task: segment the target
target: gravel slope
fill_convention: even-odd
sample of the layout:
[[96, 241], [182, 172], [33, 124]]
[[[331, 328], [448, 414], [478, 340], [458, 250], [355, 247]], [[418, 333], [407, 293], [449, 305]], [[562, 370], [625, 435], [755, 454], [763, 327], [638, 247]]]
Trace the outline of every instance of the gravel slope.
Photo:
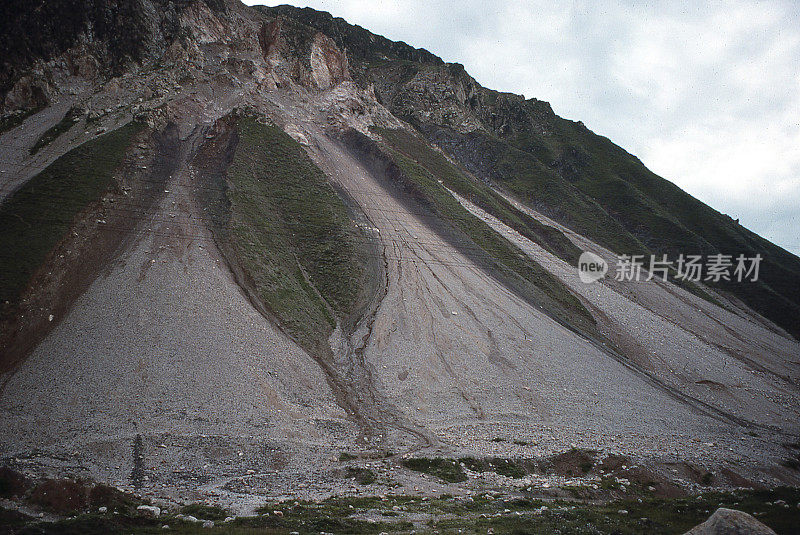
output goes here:
[[[177, 175], [161, 207], [141, 231], [138, 240], [80, 297], [68, 315], [5, 382], [0, 398], [0, 455], [28, 457], [32, 466], [92, 476], [124, 486], [178, 485], [182, 492], [195, 488], [197, 479], [211, 481], [233, 472], [242, 475], [255, 465], [263, 469], [272, 457], [293, 458], [302, 466], [305, 449], [338, 452], [355, 441], [356, 430], [336, 402], [316, 362], [251, 306], [215, 249], [209, 233], [197, 228], [193, 204], [177, 182], [186, 179], [186, 173]], [[137, 436], [143, 437], [141, 471], [149, 479], [136, 481], [134, 445]]]
[[[389, 272], [389, 290], [378, 312], [365, 356], [375, 371], [377, 381], [397, 407], [413, 421], [436, 431], [445, 444], [492, 452], [491, 438], [528, 439], [538, 444], [537, 452], [558, 450], [574, 445], [615, 449], [640, 455], [710, 458], [745, 455], [763, 462], [780, 449], [766, 453], [760, 442], [744, 440], [745, 429], [726, 421], [724, 416], [707, 417], [690, 404], [676, 400], [646, 376], [634, 372], [509, 292], [502, 284], [455, 249], [414, 212], [396, 198], [381, 177], [374, 176], [343, 149], [310, 127], [306, 134], [320, 165], [360, 204], [384, 241]], [[742, 396], [732, 399], [728, 393], [698, 392], [708, 387], [687, 388], [688, 392], [735, 415], [741, 413], [759, 423], [791, 427], [796, 406], [796, 389], [771, 377], [742, 384], [751, 374], [741, 363], [673, 327], [671, 331], [656, 323], [620, 324], [615, 327], [630, 330], [645, 343], [671, 348], [654, 366], [660, 374], [695, 358], [702, 377], [719, 378], [718, 368], [727, 369], [727, 377], [743, 391], [753, 390], [756, 398]], [[624, 314], [629, 323], [647, 311], [610, 300], [598, 303], [607, 315]], [[792, 352], [793, 344], [747, 321], [768, 342]], [[564, 265], [559, 272], [553, 260], [545, 265], [559, 276], [567, 277]], [[703, 443], [726, 444], [711, 452]], [[686, 388], [686, 377], [676, 376], [674, 382]], [[679, 306], [689, 315], [686, 295]], [[661, 317], [651, 313], [651, 322]]]
[[[714, 305], [670, 284], [652, 282], [624, 283], [614, 281], [612, 273], [604, 282], [587, 285], [581, 282], [575, 269], [466, 200], [454, 194], [463, 205], [544, 265], [599, 311], [606, 331], [642, 368], [675, 388], [737, 417], [743, 418], [756, 425], [780, 429], [797, 434], [800, 405], [797, 401], [796, 371], [791, 368], [792, 359], [800, 350], [800, 344], [765, 327], [754, 318], [740, 316]], [[604, 255], [613, 267], [613, 256], [593, 243], [583, 240], [577, 245]], [[532, 210], [526, 209], [532, 216], [541, 217]], [[757, 344], [748, 344], [746, 340], [759, 340]]]

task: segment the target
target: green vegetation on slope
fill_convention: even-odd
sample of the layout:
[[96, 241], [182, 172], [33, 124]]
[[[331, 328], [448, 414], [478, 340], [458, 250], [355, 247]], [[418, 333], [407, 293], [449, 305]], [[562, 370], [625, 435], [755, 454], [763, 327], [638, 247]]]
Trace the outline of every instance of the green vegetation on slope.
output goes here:
[[346, 317], [357, 305], [365, 267], [355, 245], [360, 233], [348, 216], [346, 206], [299, 144], [277, 127], [263, 125], [251, 118], [238, 119], [239, 140], [232, 163], [228, 169], [230, 216], [228, 232], [237, 255], [261, 299], [292, 336], [307, 349], [327, 347], [326, 341], [336, 324], [336, 318]]
[[494, 166], [491, 176], [500, 186], [531, 206], [567, 226], [578, 233], [591, 238], [615, 252], [624, 252], [628, 254], [647, 254], [647, 248], [637, 239], [625, 230], [623, 226], [592, 198], [569, 181], [563, 179], [553, 167], [544, 164], [533, 155], [513, 147], [494, 137], [484, 133], [469, 134], [470, 150], [488, 155]]
[[[585, 333], [596, 334], [595, 322], [591, 315], [562, 282], [488, 225], [472, 214], [457, 201], [443, 186], [445, 178], [453, 180], [452, 175], [434, 175], [422, 165], [399, 151], [391, 146], [391, 158], [402, 172], [402, 178], [409, 182], [404, 185], [414, 192], [416, 197], [430, 208], [443, 220], [451, 223], [465, 234], [476, 245], [497, 263], [497, 268], [517, 276], [533, 285], [537, 291], [539, 299], [546, 308], [563, 322], [576, 328]], [[467, 185], [455, 183], [462, 190], [466, 189]]]
[[[552, 166], [545, 166], [531, 154], [518, 149], [487, 133], [475, 132], [465, 135], [439, 130], [436, 134], [436, 141], [464, 162], [477, 155], [491, 163], [491, 168], [482, 170], [481, 174], [495, 181], [495, 183], [527, 204], [575, 231], [612, 250], [624, 254], [648, 256], [652, 252], [596, 201], [569, 181], [563, 180]], [[671, 280], [688, 291], [715, 304], [721, 304], [699, 286], [691, 282], [677, 279], [673, 276]], [[552, 155], [554, 148], [537, 145], [534, 149], [539, 153]]]
[[403, 466], [414, 471], [431, 475], [439, 478], [447, 482], [456, 483], [466, 481], [467, 477], [458, 461], [452, 459], [440, 458], [410, 458], [402, 461]]
[[[550, 217], [619, 254], [666, 254], [673, 262], [678, 255], [743, 254], [749, 258], [760, 252], [763, 258], [758, 282], [703, 282], [713, 287], [731, 292], [756, 310], [796, 336], [800, 333], [800, 296], [796, 291], [800, 274], [800, 259], [749, 231], [729, 217], [714, 210], [668, 181], [649, 171], [639, 160], [605, 138], [595, 134], [582, 125], [541, 111], [541, 102], [532, 100], [513, 105], [504, 103], [512, 109], [503, 110], [510, 132], [502, 135], [483, 132], [460, 134], [449, 128], [432, 125], [420, 125], [421, 130], [462, 164]], [[696, 284], [678, 281], [682, 287], [712, 302], [717, 302]]]
[[0, 206], [0, 300], [5, 314], [18, 299], [36, 270], [40, 267], [52, 249], [66, 234], [78, 215], [92, 203], [100, 199], [111, 184], [114, 172], [120, 165], [131, 139], [141, 128], [137, 123], [130, 124], [77, 147], [59, 158], [39, 174], [32, 178]]
[[391, 146], [423, 167], [430, 173], [440, 179], [444, 185], [499, 219], [520, 233], [571, 264], [576, 265], [581, 252], [562, 232], [555, 228], [543, 224], [517, 209], [488, 186], [469, 177], [449, 161], [439, 152], [433, 150], [427, 142], [403, 130], [378, 129], [379, 133]]
[[556, 117], [554, 123], [558, 129], [553, 141], [564, 151], [580, 146], [589, 156], [581, 167], [576, 184], [618, 219], [625, 228], [655, 253], [669, 255], [673, 260], [679, 254], [720, 254], [754, 256], [758, 253], [763, 257], [758, 281], [705, 283], [731, 292], [763, 315], [785, 328], [795, 336], [800, 336], [800, 259], [743, 227], [730, 217], [717, 211], [691, 196], [675, 185], [649, 171], [639, 160], [605, 138], [597, 135], [579, 124]]
[[185, 515], [190, 515], [200, 519], [216, 521], [223, 520], [231, 515], [229, 511], [221, 507], [214, 505], [208, 505], [199, 503], [195, 503], [184, 506], [181, 510], [181, 513]]

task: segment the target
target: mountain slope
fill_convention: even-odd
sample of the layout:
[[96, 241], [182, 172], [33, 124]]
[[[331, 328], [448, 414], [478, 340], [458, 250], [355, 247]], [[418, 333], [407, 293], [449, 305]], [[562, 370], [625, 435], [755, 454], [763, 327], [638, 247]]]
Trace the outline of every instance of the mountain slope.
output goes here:
[[[649, 173], [636, 159], [583, 127], [556, 117], [546, 103], [483, 89], [458, 66], [321, 13], [287, 7], [253, 9], [236, 2], [139, 0], [80, 11], [60, 34], [46, 5], [20, 5], [20, 28], [43, 37], [7, 64], [3, 103], [5, 131], [0, 134], [0, 216], [5, 222], [3, 244], [32, 254], [4, 257], [4, 307], [0, 388], [0, 457], [37, 474], [84, 475], [181, 503], [213, 497], [250, 512], [267, 495], [317, 499], [341, 493], [478, 493], [497, 486], [511, 492], [545, 483], [533, 477], [487, 479], [476, 472], [450, 487], [407, 468], [404, 457], [521, 458], [534, 463], [574, 448], [596, 451], [599, 459], [623, 456], [669, 488], [688, 488], [713, 471], [720, 486], [763, 480], [770, 486], [798, 481], [791, 467], [800, 417], [797, 358], [800, 344], [785, 332], [794, 326], [795, 260]], [[763, 302], [737, 287], [679, 286], [663, 281], [581, 283], [574, 263], [585, 249], [611, 260], [617, 252], [683, 251], [761, 252], [764, 256]], [[131, 52], [97, 24], [106, 19], [128, 26], [129, 14], [137, 22], [128, 28], [145, 44]], [[353, 490], [346, 468], [376, 470], [376, 480]], [[558, 485], [598, 484], [579, 475]], [[75, 61], [98, 69], [74, 69]]]
[[410, 122], [474, 175], [513, 194], [558, 221], [620, 254], [665, 254], [674, 259], [680, 254], [764, 255], [760, 280], [750, 285], [723, 281], [711, 285], [729, 292], [794, 335], [800, 336], [800, 258], [747, 230], [725, 214], [721, 214], [648, 170], [642, 162], [607, 139], [592, 132], [581, 123], [558, 118], [546, 102], [484, 89], [457, 64], [448, 64], [408, 47], [375, 45], [373, 36], [327, 14], [280, 5], [265, 11], [286, 16], [330, 33], [339, 46], [351, 52], [353, 67], [361, 84], [372, 84], [379, 101], [398, 117]]

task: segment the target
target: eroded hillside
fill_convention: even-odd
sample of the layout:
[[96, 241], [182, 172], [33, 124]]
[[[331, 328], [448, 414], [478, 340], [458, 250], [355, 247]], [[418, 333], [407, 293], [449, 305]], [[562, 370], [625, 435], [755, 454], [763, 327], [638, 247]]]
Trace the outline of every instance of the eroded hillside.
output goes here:
[[[800, 260], [734, 223], [650, 172], [634, 157], [582, 126], [557, 117], [546, 103], [483, 89], [459, 66], [311, 10], [247, 7], [236, 2], [142, 0], [127, 5], [84, 3], [63, 28], [41, 28], [41, 43], [20, 42], [2, 73], [4, 131], [0, 134], [2, 315], [1, 457], [31, 473], [91, 478], [166, 500], [216, 499], [245, 512], [265, 496], [324, 497], [342, 492], [432, 494], [546, 488], [603, 481], [597, 464], [619, 455], [647, 469], [655, 489], [797, 482], [798, 386], [797, 295]], [[592, 251], [611, 262], [617, 253], [762, 253], [762, 280], [749, 286], [604, 281], [582, 284], [575, 266], [581, 251]], [[572, 451], [590, 452], [587, 471], [536, 478], [546, 458]], [[409, 464], [407, 458], [468, 458], [455, 481], [419, 475], [444, 462]], [[36, 33], [49, 13], [25, 8], [19, 32]], [[487, 458], [522, 464], [502, 475]]]

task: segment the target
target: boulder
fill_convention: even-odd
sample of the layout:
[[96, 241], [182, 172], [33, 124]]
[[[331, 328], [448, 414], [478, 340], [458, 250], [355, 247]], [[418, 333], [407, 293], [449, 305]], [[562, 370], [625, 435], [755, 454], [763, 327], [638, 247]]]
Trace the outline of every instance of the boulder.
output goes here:
[[140, 505], [136, 509], [142, 514], [156, 518], [160, 516], [161, 510], [158, 506]]
[[752, 516], [741, 511], [723, 508], [719, 508], [714, 512], [710, 518], [703, 523], [691, 529], [684, 535], [776, 535], [772, 529], [757, 520]]

